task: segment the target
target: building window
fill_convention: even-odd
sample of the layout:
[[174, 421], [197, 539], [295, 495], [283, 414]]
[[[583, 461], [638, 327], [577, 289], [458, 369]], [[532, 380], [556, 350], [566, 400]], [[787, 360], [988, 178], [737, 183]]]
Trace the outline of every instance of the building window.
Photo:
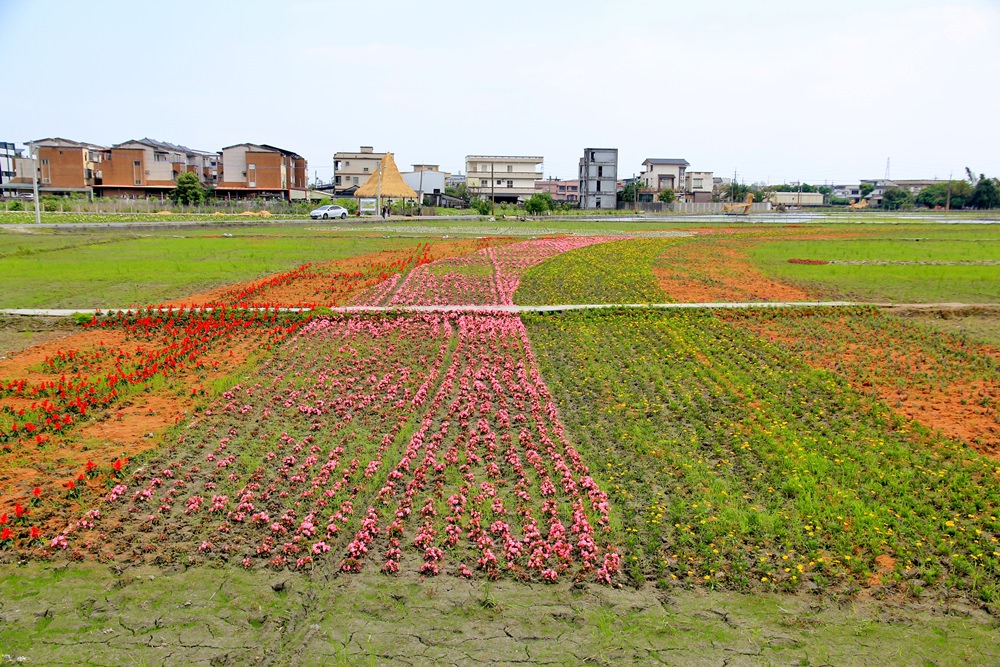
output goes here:
[[507, 182], [507, 186], [508, 188], [512, 188], [514, 187], [513, 182], [514, 184], [513, 180], [508, 180]]
[[598, 166], [598, 172], [597, 174], [598, 178], [604, 177], [603, 176], [603, 166]]
[[703, 187], [703, 179], [693, 179], [693, 188], [698, 189], [704, 188]]
[[353, 178], [353, 185], [358, 185], [359, 183], [359, 177], [355, 176]]
[[363, 170], [364, 173], [369, 173], [369, 169], [368, 167], [364, 167]]
[[512, 165], [507, 165], [507, 171], [508, 173], [512, 173], [513, 169]]
[[600, 209], [601, 207], [601, 197], [596, 197], [595, 200], [595, 208]]
[[596, 191], [599, 192], [601, 191], [601, 181], [596, 181]]
[[596, 153], [595, 152], [591, 152], [590, 155], [590, 160], [593, 161], [595, 160]]

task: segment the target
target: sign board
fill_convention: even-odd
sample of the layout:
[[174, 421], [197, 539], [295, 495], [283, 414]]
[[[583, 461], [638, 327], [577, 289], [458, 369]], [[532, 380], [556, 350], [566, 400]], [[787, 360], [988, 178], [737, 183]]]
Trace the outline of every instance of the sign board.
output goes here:
[[377, 198], [361, 198], [359, 201], [359, 210], [362, 215], [367, 214], [377, 215], [380, 213], [377, 209]]

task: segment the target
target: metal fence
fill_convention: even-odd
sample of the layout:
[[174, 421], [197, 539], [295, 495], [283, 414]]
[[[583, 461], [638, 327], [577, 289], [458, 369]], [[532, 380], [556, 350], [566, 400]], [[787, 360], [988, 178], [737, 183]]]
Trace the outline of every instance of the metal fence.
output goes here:
[[[168, 200], [150, 199], [120, 199], [112, 198], [89, 201], [84, 199], [62, 198], [42, 198], [41, 203], [43, 212], [54, 213], [91, 213], [95, 214], [112, 213], [154, 213], [165, 211], [180, 214], [238, 213], [251, 210], [255, 211], [266, 210], [275, 215], [306, 212], [319, 204], [321, 197], [293, 202], [274, 200], [214, 200], [198, 206], [175, 205]], [[18, 198], [0, 200], [0, 211], [19, 211], [33, 212], [35, 208], [34, 200]]]
[[[725, 204], [720, 202], [703, 202], [699, 203], [689, 202], [682, 202], [666, 203], [658, 202], [618, 202], [618, 210], [636, 210], [648, 213], [706, 214], [723, 213]], [[756, 213], [770, 212], [772, 208], [770, 202], [756, 202], [751, 205], [750, 213]]]

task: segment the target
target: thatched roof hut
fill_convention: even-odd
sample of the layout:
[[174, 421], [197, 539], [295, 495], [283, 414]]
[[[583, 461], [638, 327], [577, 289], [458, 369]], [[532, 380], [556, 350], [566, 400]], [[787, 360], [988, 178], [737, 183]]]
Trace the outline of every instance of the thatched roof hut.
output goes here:
[[355, 191], [354, 197], [359, 198], [378, 197], [397, 199], [416, 199], [417, 195], [415, 191], [405, 183], [394, 160], [392, 153], [386, 153], [381, 160], [379, 169], [370, 176], [368, 180]]

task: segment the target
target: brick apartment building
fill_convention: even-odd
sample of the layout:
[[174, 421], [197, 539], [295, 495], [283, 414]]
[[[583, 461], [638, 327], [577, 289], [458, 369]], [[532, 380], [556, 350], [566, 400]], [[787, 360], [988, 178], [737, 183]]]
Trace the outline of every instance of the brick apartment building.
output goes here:
[[216, 191], [218, 196], [233, 199], [254, 198], [295, 200], [308, 198], [307, 161], [296, 153], [272, 146], [244, 143], [223, 148], [221, 152], [223, 169]]
[[[203, 185], [230, 199], [290, 199], [307, 198], [307, 161], [296, 153], [268, 145], [242, 144], [228, 147], [215, 154], [147, 138], [129, 141], [109, 147], [100, 146], [57, 137], [28, 142], [37, 151], [40, 194], [68, 195], [77, 193], [89, 196], [121, 198], [166, 198], [181, 173], [195, 173]], [[0, 185], [7, 194], [31, 191], [33, 163], [29, 156], [14, 158], [14, 177]]]

